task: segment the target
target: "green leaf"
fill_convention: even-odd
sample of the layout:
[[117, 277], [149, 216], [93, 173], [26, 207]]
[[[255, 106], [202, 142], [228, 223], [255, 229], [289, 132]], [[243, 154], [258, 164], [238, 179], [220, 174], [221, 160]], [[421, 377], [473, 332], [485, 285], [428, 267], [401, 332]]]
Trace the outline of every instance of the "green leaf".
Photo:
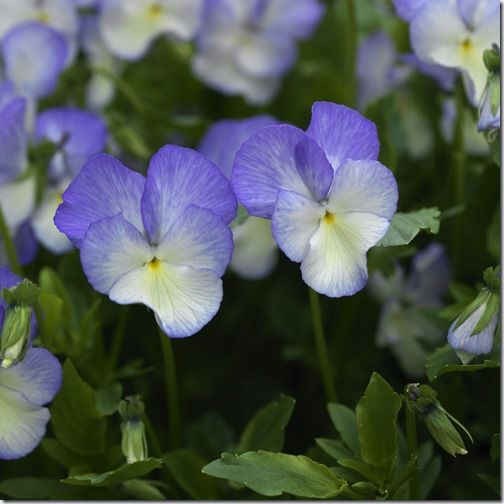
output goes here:
[[501, 493], [501, 491], [500, 478], [487, 474], [482, 473], [478, 473], [478, 477], [489, 487], [500, 497]]
[[9, 304], [18, 304], [32, 306], [37, 301], [40, 291], [39, 287], [27, 279], [23, 279], [19, 284], [9, 288], [5, 288], [0, 292], [0, 296]]
[[31, 500], [43, 500], [47, 499], [62, 500], [68, 500], [83, 497], [76, 490], [65, 486], [59, 481], [55, 479], [43, 478], [36, 478], [23, 477], [19, 478], [14, 478], [5, 480], [0, 483], [0, 493], [14, 499]]
[[439, 218], [441, 214], [440, 210], [436, 207], [424, 208], [420, 210], [406, 213], [397, 212], [392, 219], [390, 226], [386, 234], [378, 244], [378, 246], [388, 247], [393, 246], [407, 245], [416, 237], [421, 230], [434, 234], [438, 234], [440, 223]]
[[447, 344], [435, 350], [426, 360], [426, 374], [430, 382], [432, 382], [442, 375], [451, 372], [468, 372], [477, 371], [482, 369], [495, 368], [501, 366], [498, 362], [491, 360], [485, 360], [481, 363], [475, 364], [461, 364], [460, 360], [453, 349]]
[[389, 489], [389, 494], [390, 498], [393, 498], [396, 491], [400, 490], [400, 487], [410, 480], [414, 473], [417, 469], [418, 457], [417, 455], [412, 455], [405, 466], [401, 470], [398, 475], [394, 478], [390, 485]]
[[254, 415], [245, 428], [240, 438], [236, 451], [238, 453], [243, 453], [248, 451], [259, 450], [279, 451], [283, 448], [284, 442], [285, 428], [289, 421], [292, 414], [295, 403], [294, 399], [288, 396], [282, 394], [277, 402], [275, 401], [262, 408]]
[[370, 481], [380, 483], [380, 475], [373, 466], [361, 460], [353, 458], [349, 458], [347, 459], [339, 459], [338, 462], [343, 467], [354, 470], [366, 478]]
[[339, 495], [347, 485], [345, 481], [339, 478], [326, 466], [303, 456], [298, 456], [281, 453], [274, 453], [263, 451], [249, 452], [239, 455], [224, 453], [219, 460], [215, 460], [203, 468], [202, 473], [240, 483], [260, 494], [270, 497], [286, 493], [300, 497], [313, 498], [330, 498]]
[[341, 404], [333, 403], [329, 403], [327, 406], [332, 423], [340, 435], [345, 444], [350, 448], [355, 455], [359, 455], [360, 451], [359, 438], [356, 414], [349, 408]]
[[38, 320], [39, 331], [39, 335], [44, 346], [55, 353], [60, 353], [65, 347], [64, 340], [65, 336], [61, 326], [63, 318], [63, 300], [55, 294], [42, 290], [39, 297], [39, 301], [43, 314], [42, 320]]
[[341, 441], [323, 438], [316, 438], [316, 442], [325, 452], [336, 460], [347, 458], [351, 458], [353, 454]]
[[379, 471], [381, 482], [385, 481], [393, 471], [397, 455], [397, 430], [396, 425], [397, 417], [402, 404], [400, 397], [379, 374], [373, 373], [364, 394], [357, 404], [356, 411], [362, 459], [369, 464], [375, 466]]
[[68, 469], [77, 466], [83, 462], [83, 457], [75, 453], [70, 450], [57, 440], [49, 437], [45, 437], [41, 444], [42, 449], [54, 460], [64, 467]]
[[[139, 500], [148, 501], [158, 500], [165, 501], [167, 500], [165, 495], [159, 490], [160, 482], [141, 479], [132, 479], [134, 480], [125, 481], [122, 485], [125, 492]], [[168, 489], [167, 484], [162, 485]]]
[[62, 280], [54, 270], [48, 267], [44, 267], [39, 274], [39, 284], [42, 289], [47, 292], [56, 295], [62, 300], [63, 304], [62, 311], [63, 315], [63, 319], [68, 324], [72, 322], [73, 314], [71, 298]]
[[501, 209], [497, 208], [494, 214], [491, 222], [487, 230], [486, 239], [486, 244], [488, 252], [496, 259], [500, 259], [501, 254], [500, 249], [500, 210]]
[[51, 406], [51, 420], [56, 438], [69, 449], [82, 455], [91, 455], [103, 452], [105, 439], [106, 421], [101, 416], [96, 406], [96, 393], [87, 383], [82, 380], [71, 361], [67, 360], [63, 367], [63, 385]]
[[124, 464], [113, 470], [100, 474], [90, 473], [73, 475], [61, 481], [69, 485], [82, 486], [96, 486], [100, 487], [117, 485], [126, 481], [138, 478], [143, 476], [162, 466], [162, 459], [150, 458], [145, 460], [136, 462], [129, 464]]
[[120, 382], [115, 381], [105, 384], [96, 391], [96, 407], [101, 416], [106, 416], [114, 414], [117, 411], [120, 400], [121, 400], [123, 388]]
[[441, 463], [441, 456], [436, 456], [427, 464], [423, 470], [420, 470], [419, 478], [420, 494], [420, 499], [425, 500], [430, 493], [441, 471], [442, 464]]
[[207, 462], [201, 457], [190, 450], [183, 449], [170, 452], [163, 457], [163, 461], [175, 480], [184, 491], [192, 498], [198, 500], [215, 500], [219, 498], [219, 488], [216, 480], [200, 472]]

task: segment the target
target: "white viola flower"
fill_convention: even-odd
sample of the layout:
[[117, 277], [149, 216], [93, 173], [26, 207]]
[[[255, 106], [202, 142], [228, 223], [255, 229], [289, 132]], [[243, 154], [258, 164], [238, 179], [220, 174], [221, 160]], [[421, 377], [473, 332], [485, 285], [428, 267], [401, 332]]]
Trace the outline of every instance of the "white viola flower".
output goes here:
[[461, 72], [468, 97], [472, 104], [476, 106], [481, 99], [486, 82], [488, 73], [483, 62], [483, 52], [487, 49], [491, 48], [494, 43], [498, 44], [500, 39], [500, 21], [499, 8], [500, 4], [498, 0], [426, 0], [416, 11], [413, 16], [410, 27], [411, 43], [416, 55], [423, 61], [457, 69]]
[[[234, 249], [230, 268], [243, 278], [258, 279], [267, 276], [273, 269], [277, 262], [278, 250], [271, 231], [271, 221], [260, 217], [249, 216], [244, 222], [232, 228], [234, 244]], [[262, 127], [278, 123], [272, 116], [261, 115], [241, 120], [221, 120], [214, 123], [209, 129], [200, 143], [199, 150], [219, 167], [226, 177], [230, 179], [234, 161], [237, 152], [243, 143], [254, 133]]]
[[180, 40], [190, 40], [196, 33], [200, 25], [203, 5], [203, 0], [101, 0], [100, 28], [103, 39], [112, 53], [119, 57], [129, 60], [137, 60], [146, 52], [155, 38], [163, 34], [169, 35]]
[[367, 251], [379, 242], [386, 232], [396, 210], [398, 195], [397, 184], [391, 171], [377, 161], [379, 144], [375, 125], [355, 111], [344, 106], [326, 102], [318, 102], [313, 105], [311, 122], [306, 132], [289, 125], [276, 125], [262, 128], [243, 144], [236, 157], [232, 175], [232, 184], [239, 200], [252, 215], [272, 219], [273, 236], [281, 249], [292, 261], [301, 263], [302, 279], [314, 290], [330, 297], [351, 296], [364, 287], [367, 281]]
[[208, 0], [205, 6], [204, 21], [198, 40], [198, 51], [193, 61], [193, 70], [198, 77], [210, 86], [227, 95], [242, 95], [248, 103], [257, 105], [268, 102], [278, 90], [281, 76], [293, 66], [297, 56], [296, 41], [308, 37], [317, 25], [324, 11], [323, 6], [316, 0], [241, 0]]

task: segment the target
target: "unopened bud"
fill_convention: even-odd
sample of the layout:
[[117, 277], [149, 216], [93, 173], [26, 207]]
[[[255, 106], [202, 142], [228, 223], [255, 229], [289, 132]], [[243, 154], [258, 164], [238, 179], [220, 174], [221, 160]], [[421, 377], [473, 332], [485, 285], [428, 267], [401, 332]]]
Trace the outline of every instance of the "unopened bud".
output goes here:
[[29, 346], [31, 333], [31, 324], [32, 310], [31, 306], [15, 305], [7, 309], [0, 335], [0, 367], [4, 368], [8, 368], [16, 364], [23, 359]]
[[128, 464], [148, 459], [148, 450], [145, 432], [145, 427], [142, 420], [145, 408], [139, 396], [130, 396], [121, 401], [119, 405], [119, 412], [123, 421], [121, 425], [122, 437], [122, 441], [121, 445], [123, 454], [126, 458]]

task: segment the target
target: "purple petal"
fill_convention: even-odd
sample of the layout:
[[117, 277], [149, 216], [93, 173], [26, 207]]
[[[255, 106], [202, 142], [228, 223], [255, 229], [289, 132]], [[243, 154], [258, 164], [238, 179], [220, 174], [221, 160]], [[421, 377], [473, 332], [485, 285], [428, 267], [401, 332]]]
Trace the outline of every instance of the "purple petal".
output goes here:
[[199, 153], [194, 150], [173, 145], [165, 145], [150, 160], [145, 187], [141, 203], [143, 223], [153, 243], [159, 243], [167, 231], [182, 212], [191, 204], [207, 209], [219, 216], [227, 223], [231, 222], [236, 213], [237, 203], [228, 181], [218, 168]]
[[26, 400], [35, 405], [41, 406], [51, 402], [61, 387], [62, 377], [62, 369], [58, 359], [51, 354], [48, 350], [41, 348], [30, 348], [26, 354], [24, 359], [18, 364], [0, 372], [0, 384], [12, 390], [21, 394]]
[[415, 16], [420, 9], [428, 0], [393, 0], [393, 3], [396, 10], [397, 15], [407, 22], [410, 22]]
[[35, 128], [35, 139], [38, 141], [46, 139], [56, 144], [62, 144], [62, 153], [56, 154], [51, 161], [50, 173], [53, 178], [60, 178], [66, 175], [75, 176], [82, 166], [91, 156], [100, 152], [104, 149], [107, 137], [107, 132], [105, 124], [99, 116], [90, 112], [73, 108], [56, 108], [46, 110], [37, 117]]
[[140, 203], [145, 184], [145, 178], [140, 174], [130, 170], [112, 156], [107, 154], [98, 154], [91, 158], [81, 169], [79, 173], [62, 196], [63, 202], [58, 208], [54, 221], [59, 230], [64, 233], [78, 248], [91, 223], [106, 217], [110, 217], [122, 212], [123, 216], [139, 230], [143, 230]]
[[44, 97], [51, 93], [55, 88], [60, 74], [64, 68], [68, 52], [68, 44], [63, 35], [43, 24], [35, 22], [29, 22], [17, 26], [8, 32], [2, 42], [2, 53], [5, 65], [5, 73], [8, 79], [14, 83], [19, 91], [33, 97]]
[[277, 123], [276, 119], [268, 115], [260, 115], [250, 118], [237, 120], [235, 119], [226, 119], [215, 122], [207, 131], [200, 144], [198, 150], [206, 157], [218, 166], [228, 179], [230, 179], [235, 157], [237, 152], [243, 143], [254, 133], [262, 127], [272, 125]]
[[0, 183], [13, 181], [25, 170], [27, 162], [27, 143], [28, 139], [25, 127], [25, 120], [26, 100], [22, 98], [16, 98], [0, 109]]
[[297, 169], [295, 155], [295, 149], [298, 143], [307, 136], [300, 129], [287, 125], [277, 125], [262, 128], [244, 143], [237, 154], [232, 174], [232, 185], [239, 200], [252, 215], [268, 218], [272, 216], [278, 192], [284, 190], [298, 193], [311, 198], [311, 192], [303, 180]]
[[205, 269], [212, 270], [217, 276], [222, 276], [230, 262], [233, 249], [233, 239], [231, 231], [221, 218], [208, 210], [191, 205], [182, 213], [165, 235], [155, 252], [156, 257], [173, 265], [189, 266], [196, 269]]
[[30, 223], [27, 221], [19, 227], [14, 238], [14, 242], [19, 260], [22, 265], [26, 265], [33, 261], [37, 254], [39, 246]]
[[412, 54], [405, 54], [400, 56], [401, 60], [415, 68], [422, 73], [436, 80], [441, 87], [446, 91], [450, 91], [454, 89], [455, 81], [458, 74], [457, 70], [439, 65], [425, 62], [419, 59], [415, 54], [411, 53]]
[[304, 183], [310, 190], [314, 199], [320, 201], [326, 197], [332, 183], [334, 172], [324, 153], [317, 143], [306, 135], [296, 146], [294, 155], [297, 170]]
[[368, 159], [377, 160], [379, 151], [379, 140], [375, 124], [357, 112], [345, 106], [327, 102], [316, 102], [312, 107], [312, 117], [306, 133], [315, 140], [324, 151], [329, 161], [335, 170], [347, 159], [357, 160]]
[[3, 80], [5, 81], [0, 81], [0, 110], [8, 103], [12, 100], [17, 97], [13, 83], [7, 80]]
[[6, 266], [2, 266], [0, 269], [0, 291], [6, 288], [9, 288], [14, 286], [21, 282], [22, 278], [15, 274]]

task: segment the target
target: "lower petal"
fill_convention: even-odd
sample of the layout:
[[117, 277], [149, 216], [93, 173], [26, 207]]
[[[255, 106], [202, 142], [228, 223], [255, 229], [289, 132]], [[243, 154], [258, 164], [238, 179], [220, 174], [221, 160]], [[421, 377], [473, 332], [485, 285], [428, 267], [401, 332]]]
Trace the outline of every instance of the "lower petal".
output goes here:
[[30, 217], [33, 211], [35, 203], [35, 192], [36, 188], [35, 177], [31, 176], [20, 181], [0, 185], [0, 202], [7, 224], [11, 228], [15, 228]]

